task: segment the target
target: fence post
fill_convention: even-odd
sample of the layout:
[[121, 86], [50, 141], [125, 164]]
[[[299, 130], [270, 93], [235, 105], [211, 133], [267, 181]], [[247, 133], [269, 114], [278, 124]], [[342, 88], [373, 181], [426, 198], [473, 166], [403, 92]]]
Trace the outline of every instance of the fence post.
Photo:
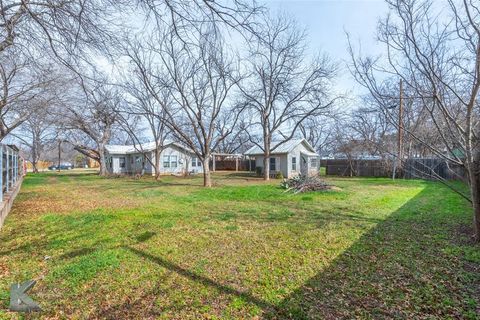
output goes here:
[[13, 189], [14, 183], [14, 155], [13, 150], [10, 150], [10, 162], [9, 166], [10, 170], [10, 189]]
[[17, 159], [18, 155], [17, 155], [14, 150], [14, 156], [13, 160], [14, 160], [13, 172], [14, 176], [13, 183], [15, 185], [17, 181], [18, 165], [17, 167], [18, 157]]
[[9, 178], [10, 172], [10, 168], [9, 153], [9, 149], [10, 148], [6, 147], [6, 192], [8, 192], [10, 188], [10, 176]]

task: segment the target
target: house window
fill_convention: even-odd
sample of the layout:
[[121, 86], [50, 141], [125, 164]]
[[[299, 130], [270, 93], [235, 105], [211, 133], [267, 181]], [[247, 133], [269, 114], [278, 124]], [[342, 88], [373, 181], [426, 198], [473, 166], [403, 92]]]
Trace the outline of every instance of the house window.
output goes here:
[[163, 157], [163, 164], [164, 168], [169, 168], [170, 166], [170, 156], [166, 155], [164, 156]]
[[120, 168], [125, 168], [126, 164], [126, 160], [125, 157], [120, 157], [119, 160], [119, 164]]
[[177, 158], [176, 154], [175, 156], [172, 155], [170, 159], [171, 166], [172, 168], [176, 168], [177, 166]]
[[192, 167], [195, 167], [200, 166], [200, 161], [196, 158], [198, 157], [192, 157]]
[[319, 167], [318, 166], [318, 159], [316, 158], [311, 158], [311, 166], [315, 168]]
[[276, 159], [272, 157], [269, 159], [270, 163], [270, 171], [276, 171]]
[[296, 161], [296, 157], [292, 157], [292, 171], [296, 171], [297, 170]]
[[130, 157], [131, 161], [132, 165], [134, 161], [133, 157]]

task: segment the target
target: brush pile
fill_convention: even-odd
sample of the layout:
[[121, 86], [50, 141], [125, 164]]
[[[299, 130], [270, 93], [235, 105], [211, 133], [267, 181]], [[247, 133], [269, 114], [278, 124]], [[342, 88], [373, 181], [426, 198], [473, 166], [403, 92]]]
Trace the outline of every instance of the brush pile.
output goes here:
[[327, 184], [327, 183], [318, 177], [299, 176], [289, 179], [284, 179], [282, 183], [281, 182], [281, 187], [287, 191], [284, 192], [293, 192], [294, 194], [312, 191], [328, 190], [332, 188], [332, 186]]

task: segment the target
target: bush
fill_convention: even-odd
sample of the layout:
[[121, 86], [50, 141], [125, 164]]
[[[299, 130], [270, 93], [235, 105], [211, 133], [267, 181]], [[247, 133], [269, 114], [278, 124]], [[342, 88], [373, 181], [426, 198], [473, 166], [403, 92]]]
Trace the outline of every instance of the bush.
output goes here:
[[281, 171], [277, 171], [279, 172], [276, 172], [276, 177], [275, 175], [276, 179], [284, 179], [283, 173]]
[[263, 171], [263, 168], [261, 167], [256, 167], [255, 170], [257, 176], [261, 176]]
[[326, 190], [331, 189], [332, 186], [328, 185], [325, 181], [315, 176], [311, 177], [303, 176], [297, 176], [290, 179], [284, 179], [280, 186], [287, 191], [291, 191], [294, 193], [300, 193], [309, 191], [313, 191]]

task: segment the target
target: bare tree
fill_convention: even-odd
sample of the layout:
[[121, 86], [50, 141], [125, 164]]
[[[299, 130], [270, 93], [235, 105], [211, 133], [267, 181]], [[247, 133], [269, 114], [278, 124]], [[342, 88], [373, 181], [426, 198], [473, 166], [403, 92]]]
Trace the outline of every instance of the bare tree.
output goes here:
[[251, 122], [245, 117], [243, 117], [244, 113], [239, 120], [235, 126], [230, 134], [225, 135], [225, 130], [230, 130], [229, 126], [221, 126], [217, 127], [218, 133], [216, 133], [220, 136], [226, 136], [217, 147], [215, 150], [216, 152], [228, 154], [242, 154], [248, 150], [251, 146], [250, 137], [248, 130], [251, 129]]
[[195, 44], [187, 44], [173, 32], [160, 32], [155, 36], [150, 38], [145, 46], [140, 50], [145, 50], [149, 54], [130, 54], [130, 58], [136, 67], [136, 71], [142, 78], [143, 90], [153, 97], [164, 112], [163, 120], [175, 137], [184, 143], [199, 158], [203, 165], [204, 179], [204, 186], [211, 187], [209, 164], [211, 154], [219, 145], [233, 130], [240, 116], [242, 109], [241, 105], [237, 110], [233, 110], [236, 105], [232, 98], [231, 94], [240, 79], [237, 73], [236, 66], [228, 55], [219, 33], [208, 25], [202, 27], [197, 34], [199, 41]]
[[166, 25], [170, 25], [172, 30], [181, 41], [196, 44], [191, 38], [192, 31], [197, 32], [206, 24], [218, 26], [224, 26], [231, 30], [236, 30], [242, 33], [250, 34], [254, 33], [254, 27], [256, 24], [255, 18], [264, 11], [264, 7], [260, 5], [254, 0], [237, 0], [226, 2], [219, 2], [208, 0], [136, 0], [146, 11], [149, 18], [153, 18], [156, 28], [161, 29]]
[[[157, 98], [163, 98], [163, 103], [159, 104], [156, 99], [145, 90], [143, 78], [140, 74], [133, 72], [136, 69], [132, 70], [133, 77], [126, 76], [123, 86], [127, 94], [127, 103], [123, 104], [123, 108], [119, 111], [119, 123], [122, 129], [126, 131], [133, 143], [136, 150], [144, 155], [144, 157], [150, 164], [154, 170], [155, 179], [158, 180], [161, 172], [160, 167], [161, 160], [160, 156], [165, 147], [165, 140], [169, 137], [170, 131], [165, 121], [166, 113], [163, 106], [169, 105], [168, 95], [158, 95]], [[144, 133], [146, 130], [148, 138], [153, 139], [154, 145], [154, 158], [148, 156], [144, 148], [145, 137]], [[133, 50], [127, 52], [133, 60], [138, 59], [139, 51]]]
[[98, 40], [100, 36], [108, 37], [109, 25], [113, 24], [114, 20], [108, 20], [108, 14], [112, 12], [112, 5], [120, 2], [97, 0], [99, 1], [87, 0], [60, 1], [40, 0], [35, 1], [25, 0], [9, 0], [0, 2], [0, 54], [9, 47], [20, 47], [52, 50], [56, 54], [62, 54], [62, 58], [66, 58], [66, 53], [70, 56], [81, 54], [85, 44], [102, 46], [102, 42]]
[[[428, 149], [431, 153], [451, 164], [463, 166], [468, 174], [467, 181], [470, 187], [469, 196], [444, 181], [448, 185], [472, 203], [474, 211], [474, 231], [476, 240], [480, 240], [480, 149], [478, 143], [479, 125], [480, 57], [480, 10], [474, 1], [448, 1], [448, 15], [438, 13], [432, 1], [388, 1], [390, 8], [390, 15], [379, 23], [379, 39], [387, 49], [386, 64], [378, 59], [357, 57], [350, 46], [353, 59], [353, 72], [358, 82], [367, 88], [377, 104], [386, 110], [390, 106], [399, 104], [398, 95], [392, 95], [385, 85], [385, 75], [391, 75], [402, 80], [406, 89], [404, 101], [413, 101], [422, 111], [428, 114], [429, 130], [434, 130], [437, 141], [433, 142], [405, 127], [406, 133], [417, 143]], [[396, 126], [404, 126], [393, 117], [390, 118]]]
[[299, 125], [299, 129], [301, 136], [307, 140], [312, 147], [314, 147], [317, 152], [322, 155], [332, 150], [335, 139], [336, 132], [334, 115], [330, 115], [326, 116], [320, 116], [307, 118], [304, 122]]
[[93, 82], [78, 81], [77, 85], [81, 88], [74, 92], [78, 95], [75, 97], [70, 97], [74, 102], [66, 103], [65, 128], [70, 131], [69, 142], [73, 144], [78, 152], [92, 158], [100, 163], [100, 175], [104, 175], [108, 174], [105, 159], [105, 147], [109, 142], [118, 122], [119, 116], [118, 111], [123, 100], [119, 93], [113, 88], [107, 84], [105, 80], [99, 79]]
[[11, 134], [24, 145], [28, 155], [27, 159], [31, 162], [33, 171], [34, 173], [38, 173], [38, 163], [52, 147], [52, 143], [57, 139], [58, 135], [57, 119], [54, 112], [52, 112], [52, 105], [54, 105], [53, 100], [44, 100], [42, 99], [34, 104], [35, 108], [32, 114], [30, 114], [26, 121], [22, 123], [16, 132]]
[[[304, 32], [299, 31], [294, 21], [281, 17], [267, 20], [251, 43], [249, 61], [250, 63], [251, 75], [249, 81], [241, 85], [241, 90], [251, 111], [255, 113], [257, 119], [255, 123], [262, 136], [261, 142], [251, 139], [254, 143], [264, 151], [264, 179], [269, 181], [269, 160], [271, 152], [294, 137], [298, 128], [307, 118], [318, 115], [332, 106], [336, 98], [330, 98], [330, 85], [335, 73], [335, 67], [328, 57], [324, 56], [308, 62], [306, 58], [306, 37]], [[273, 137], [280, 139], [272, 145]]]
[[[22, 124], [34, 110], [35, 103], [42, 98], [47, 99], [46, 97], [52, 90], [55, 73], [48, 65], [42, 66], [32, 60], [31, 58], [25, 57], [21, 60], [17, 57], [15, 60], [12, 56], [4, 56], [0, 55], [0, 82], [1, 86], [0, 95], [0, 141]], [[15, 56], [16, 51], [8, 49], [8, 52]]]

